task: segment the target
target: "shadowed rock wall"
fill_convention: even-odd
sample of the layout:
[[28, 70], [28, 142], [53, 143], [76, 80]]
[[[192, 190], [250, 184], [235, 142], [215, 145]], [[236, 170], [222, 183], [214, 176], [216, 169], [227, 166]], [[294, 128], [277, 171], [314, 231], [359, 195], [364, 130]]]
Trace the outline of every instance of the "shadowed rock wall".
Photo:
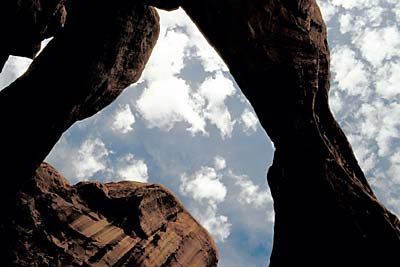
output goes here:
[[352, 149], [343, 132], [329, 110], [328, 97], [330, 73], [329, 69], [330, 59], [325, 26], [319, 9], [315, 0], [262, 0], [248, 1], [240, 0], [172, 1], [152, 0], [155, 6], [171, 8], [181, 5], [225, 61], [238, 84], [253, 106], [263, 126], [274, 143], [276, 149], [273, 163], [268, 172], [268, 180], [274, 200], [275, 216], [274, 244], [270, 266], [391, 266], [399, 260], [400, 244], [400, 223], [397, 217], [391, 213], [377, 200], [355, 158]]

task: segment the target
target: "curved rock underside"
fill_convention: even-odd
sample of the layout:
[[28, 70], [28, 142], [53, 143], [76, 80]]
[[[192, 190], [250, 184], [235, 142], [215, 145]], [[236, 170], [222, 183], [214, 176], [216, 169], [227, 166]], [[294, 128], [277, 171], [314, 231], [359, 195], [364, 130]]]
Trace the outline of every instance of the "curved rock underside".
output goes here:
[[[15, 189], [32, 176], [35, 169], [45, 157], [62, 133], [75, 121], [90, 116], [112, 101], [124, 87], [138, 79], [155, 43], [158, 32], [158, 21], [155, 11], [142, 3], [170, 10], [181, 6], [188, 14], [225, 61], [238, 84], [253, 106], [262, 124], [276, 146], [274, 161], [268, 173], [268, 180], [274, 200], [275, 218], [274, 246], [270, 266], [391, 266], [398, 261], [400, 246], [400, 221], [377, 200], [356, 160], [349, 143], [330, 111], [328, 101], [330, 60], [326, 36], [326, 28], [315, 0], [206, 0], [202, 1], [180, 0], [154, 0], [99, 2], [92, 1], [61, 1], [68, 13], [65, 27], [50, 27], [59, 31], [49, 45], [34, 61], [28, 72], [0, 93], [0, 119], [2, 128], [0, 132], [2, 175], [14, 177], [12, 171], [21, 170], [15, 178]], [[55, 16], [56, 26], [63, 16]]]
[[[35, 176], [27, 182], [17, 195], [14, 215], [3, 230], [16, 241], [7, 247], [15, 266], [83, 266], [92, 267], [113, 266], [117, 267], [128, 266], [155, 267], [168, 266], [216, 266], [218, 258], [214, 242], [209, 235], [187, 211], [173, 193], [161, 185], [132, 182], [106, 183], [83, 182], [73, 186], [50, 165], [43, 163], [37, 170]], [[2, 267], [4, 262], [4, 257], [2, 257]]]

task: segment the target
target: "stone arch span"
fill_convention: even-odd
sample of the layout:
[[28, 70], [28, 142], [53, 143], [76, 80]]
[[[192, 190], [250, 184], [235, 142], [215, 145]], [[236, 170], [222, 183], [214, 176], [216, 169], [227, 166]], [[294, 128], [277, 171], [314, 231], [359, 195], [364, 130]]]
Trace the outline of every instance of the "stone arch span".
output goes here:
[[[274, 143], [276, 148], [273, 164], [268, 173], [276, 214], [274, 244], [270, 266], [290, 266], [294, 264], [313, 266], [387, 266], [396, 261], [400, 245], [400, 222], [376, 198], [354, 156], [350, 145], [330, 111], [328, 103], [329, 77], [329, 51], [326, 38], [326, 28], [315, 0], [302, 0], [244, 1], [240, 0], [174, 1], [117, 1], [109, 3], [61, 1], [68, 9], [68, 19], [64, 27], [23, 76], [0, 93], [0, 119], [5, 130], [0, 132], [0, 140], [3, 151], [2, 169], [14, 170], [20, 165], [26, 166], [15, 183], [15, 188], [32, 174], [64, 131], [76, 121], [92, 115], [111, 102], [127, 85], [138, 80], [158, 37], [158, 18], [155, 10], [148, 5], [170, 10], [180, 6], [185, 10], [225, 61], [238, 84], [253, 106], [263, 126]], [[20, 107], [27, 111], [29, 118], [11, 119], [8, 114], [18, 114]], [[9, 45], [2, 49], [2, 56], [23, 51]], [[68, 80], [64, 73], [73, 74], [81, 82], [77, 84]], [[78, 56], [86, 59], [82, 64], [71, 69]], [[51, 114], [46, 121], [39, 119], [45, 114]], [[28, 136], [26, 129], [38, 129]], [[59, 91], [68, 92], [60, 98]], [[86, 41], [76, 44], [79, 37]], [[56, 89], [60, 80], [66, 81]], [[14, 159], [19, 157], [18, 166]], [[57, 11], [63, 11], [57, 4]], [[13, 175], [6, 171], [4, 175]]]

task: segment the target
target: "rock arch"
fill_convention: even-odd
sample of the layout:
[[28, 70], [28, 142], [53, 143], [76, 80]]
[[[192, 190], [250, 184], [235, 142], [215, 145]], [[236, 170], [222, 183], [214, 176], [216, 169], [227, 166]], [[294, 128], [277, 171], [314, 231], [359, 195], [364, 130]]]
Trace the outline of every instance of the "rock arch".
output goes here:
[[[255, 109], [262, 124], [273, 141], [276, 148], [273, 165], [268, 172], [268, 179], [273, 196], [276, 215], [274, 243], [270, 266], [290, 266], [294, 264], [313, 266], [388, 266], [397, 259], [400, 248], [400, 221], [377, 200], [355, 158], [350, 145], [330, 111], [328, 103], [329, 79], [329, 50], [326, 38], [326, 28], [315, 0], [248, 1], [236, 0], [179, 1], [145, 0], [138, 2], [118, 1], [111, 3], [60, 1], [67, 6], [69, 19], [46, 50], [34, 62], [26, 74], [0, 93], [0, 118], [3, 130], [0, 134], [0, 140], [3, 150], [2, 167], [13, 170], [18, 167], [14, 159], [18, 157], [23, 162], [24, 169], [15, 185], [15, 189], [32, 174], [64, 131], [73, 123], [95, 113], [109, 103], [129, 84], [138, 79], [157, 39], [158, 25], [156, 12], [149, 5], [170, 10], [180, 6], [185, 10], [228, 65], [233, 76]], [[79, 68], [71, 70], [69, 66], [74, 64], [76, 50], [87, 59]], [[17, 114], [22, 107], [29, 116], [17, 120], [8, 114]], [[0, 60], [14, 50], [8, 45]], [[82, 46], [76, 44], [77, 37], [88, 41]], [[67, 78], [71, 73], [78, 78], [72, 82]], [[54, 81], [65, 80], [61, 86]], [[5, 171], [4, 175], [11, 176], [12, 172]], [[41, 117], [52, 114], [44, 121]], [[64, 92], [61, 100], [58, 92]], [[26, 131], [36, 129], [28, 135]]]

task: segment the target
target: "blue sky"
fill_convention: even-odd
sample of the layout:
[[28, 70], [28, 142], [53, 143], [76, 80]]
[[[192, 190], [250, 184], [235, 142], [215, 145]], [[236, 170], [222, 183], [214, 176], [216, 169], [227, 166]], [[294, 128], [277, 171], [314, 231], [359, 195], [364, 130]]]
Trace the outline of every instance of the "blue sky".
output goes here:
[[[266, 180], [266, 172], [272, 160], [273, 145], [261, 127], [253, 110], [230, 75], [228, 69], [181, 9], [170, 13], [161, 11], [161, 35], [149, 62], [139, 82], [131, 86], [109, 107], [92, 117], [76, 124], [65, 133], [46, 160], [74, 183], [83, 180], [97, 180], [104, 181], [133, 180], [164, 184], [176, 193], [188, 209], [211, 233], [217, 242], [220, 253], [220, 267], [266, 266], [272, 245], [273, 223], [272, 199]], [[332, 55], [332, 73], [331, 106], [336, 116], [349, 138], [358, 159], [380, 199], [393, 211], [400, 214], [400, 94], [400, 3], [396, 0], [320, 0], [324, 16], [328, 25], [329, 39]], [[22, 73], [30, 63], [28, 59], [11, 57], [0, 76], [0, 88], [4, 87]]]

